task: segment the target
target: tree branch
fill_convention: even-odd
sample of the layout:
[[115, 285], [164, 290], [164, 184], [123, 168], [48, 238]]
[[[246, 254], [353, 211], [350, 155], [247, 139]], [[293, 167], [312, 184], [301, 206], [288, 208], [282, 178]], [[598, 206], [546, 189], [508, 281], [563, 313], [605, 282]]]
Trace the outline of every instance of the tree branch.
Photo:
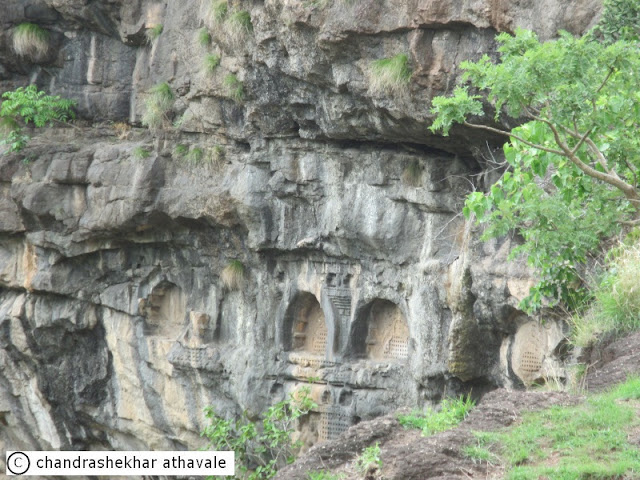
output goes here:
[[484, 125], [474, 124], [465, 121], [463, 124], [464, 125], [471, 128], [480, 129], [495, 133], [512, 138], [521, 142], [533, 148], [562, 156], [566, 156], [566, 154], [562, 151], [549, 148], [542, 145], [535, 144], [526, 140], [519, 136], [512, 133]]

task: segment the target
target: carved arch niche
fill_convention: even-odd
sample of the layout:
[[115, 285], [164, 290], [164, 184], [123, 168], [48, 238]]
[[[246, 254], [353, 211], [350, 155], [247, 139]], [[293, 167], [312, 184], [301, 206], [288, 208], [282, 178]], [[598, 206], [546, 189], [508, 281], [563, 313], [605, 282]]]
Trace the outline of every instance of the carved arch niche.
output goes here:
[[325, 356], [328, 338], [328, 329], [323, 311], [316, 297], [310, 293], [306, 292], [298, 293], [288, 308], [285, 315], [284, 330], [284, 338], [285, 350], [307, 354], [315, 356]]
[[408, 359], [410, 334], [406, 320], [400, 308], [393, 302], [381, 299], [375, 299], [362, 309], [354, 324], [351, 337], [352, 354], [357, 357], [383, 362], [404, 362]]
[[146, 333], [149, 335], [159, 336], [174, 339], [180, 331], [184, 328], [186, 308], [186, 303], [184, 293], [180, 287], [168, 281], [163, 281], [154, 287], [148, 297], [140, 300], [140, 311], [142, 315], [146, 317]]

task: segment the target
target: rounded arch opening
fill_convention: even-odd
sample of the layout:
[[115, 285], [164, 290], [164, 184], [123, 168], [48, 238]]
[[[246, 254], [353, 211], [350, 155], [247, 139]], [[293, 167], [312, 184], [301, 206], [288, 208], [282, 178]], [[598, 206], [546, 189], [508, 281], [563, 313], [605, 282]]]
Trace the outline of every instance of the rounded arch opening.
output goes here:
[[378, 361], [397, 361], [404, 362], [408, 359], [410, 334], [406, 320], [398, 305], [390, 301], [381, 299], [375, 299], [362, 309], [354, 324], [351, 337], [352, 354], [357, 357]]
[[306, 292], [301, 292], [295, 298], [289, 307], [285, 316], [284, 337], [285, 349], [289, 351], [293, 351], [315, 355], [324, 356], [326, 352], [328, 336], [328, 331], [324, 314], [322, 309], [316, 297], [310, 293]]
[[167, 337], [176, 337], [181, 331], [185, 324], [186, 304], [185, 297], [181, 288], [171, 282], [163, 281], [154, 287], [149, 296], [145, 299], [144, 308], [144, 314], [146, 318], [147, 330], [149, 334]]

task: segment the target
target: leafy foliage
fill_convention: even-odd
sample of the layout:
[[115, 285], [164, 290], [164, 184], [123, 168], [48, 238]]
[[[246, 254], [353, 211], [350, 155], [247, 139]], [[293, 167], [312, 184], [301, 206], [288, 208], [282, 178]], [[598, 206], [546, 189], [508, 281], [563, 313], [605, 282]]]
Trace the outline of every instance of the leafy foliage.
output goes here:
[[45, 56], [49, 49], [50, 33], [45, 29], [35, 24], [26, 22], [16, 26], [13, 35], [13, 46], [14, 50], [18, 55], [31, 58], [36, 61]]
[[423, 435], [427, 436], [450, 429], [458, 425], [469, 413], [471, 409], [475, 406], [475, 402], [468, 396], [460, 396], [462, 397], [444, 399], [441, 403], [441, 407], [439, 411], [428, 408], [423, 412], [416, 412], [406, 415], [400, 415], [398, 418], [399, 423], [406, 428], [414, 428], [422, 430]]
[[602, 16], [594, 32], [597, 35], [602, 36], [605, 42], [611, 43], [621, 39], [632, 40], [638, 40], [640, 33], [640, 4], [635, 0], [605, 0]]
[[574, 306], [582, 299], [580, 267], [604, 238], [616, 232], [622, 222], [637, 219], [640, 214], [640, 197], [637, 186], [640, 163], [640, 139], [635, 133], [640, 125], [640, 57], [636, 43], [621, 40], [609, 45], [595, 41], [592, 34], [579, 39], [563, 32], [558, 40], [541, 43], [533, 32], [518, 29], [515, 35], [499, 34], [499, 59], [495, 63], [486, 55], [477, 62], [463, 62], [464, 78], [487, 96], [495, 111], [494, 119], [498, 125], [504, 113], [525, 123], [514, 129], [495, 127], [474, 123], [469, 118], [484, 113], [480, 97], [471, 93], [467, 87], [457, 87], [452, 97], [434, 99], [432, 111], [437, 117], [430, 129], [448, 134], [454, 123], [508, 137], [510, 141], [504, 146], [506, 173], [486, 194], [475, 192], [468, 197], [464, 211], [467, 216], [474, 214], [480, 222], [489, 225], [484, 237], [496, 237], [516, 228], [525, 238], [525, 244], [515, 252], [527, 255], [529, 264], [538, 270], [541, 280], [520, 306], [530, 312], [546, 304], [554, 304], [562, 300]]
[[360, 456], [356, 459], [356, 467], [359, 472], [365, 475], [372, 471], [381, 470], [383, 466], [383, 462], [381, 458], [381, 450], [377, 441], [376, 444], [365, 448]]
[[405, 54], [399, 54], [393, 57], [376, 60], [371, 63], [369, 76], [370, 90], [375, 93], [388, 93], [399, 94], [405, 92], [410, 81], [412, 73], [408, 63], [408, 56]]
[[270, 407], [260, 425], [250, 421], [246, 413], [236, 420], [227, 420], [216, 414], [212, 407], [205, 408], [205, 414], [210, 423], [201, 434], [209, 439], [209, 448], [216, 450], [235, 450], [236, 466], [236, 478], [244, 480], [259, 480], [272, 478], [279, 468], [293, 461], [295, 451], [301, 446], [299, 442], [293, 441], [292, 436], [298, 421], [317, 406], [310, 397], [310, 387], [303, 387], [284, 400]]
[[25, 147], [30, 138], [24, 132], [23, 125], [32, 124], [36, 127], [43, 127], [58, 122], [66, 123], [76, 117], [73, 111], [76, 101], [62, 98], [58, 96], [48, 96], [44, 91], [39, 91], [34, 84], [27, 87], [20, 87], [14, 91], [5, 92], [2, 96], [3, 101], [0, 107], [0, 121], [5, 132], [4, 138], [0, 139], [0, 145], [9, 145], [9, 152], [17, 152]]

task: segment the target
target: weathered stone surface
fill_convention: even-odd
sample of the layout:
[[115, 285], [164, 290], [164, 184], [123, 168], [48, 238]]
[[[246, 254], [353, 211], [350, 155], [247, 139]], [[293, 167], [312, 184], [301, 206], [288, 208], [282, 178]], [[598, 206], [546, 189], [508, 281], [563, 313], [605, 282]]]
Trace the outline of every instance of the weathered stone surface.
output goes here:
[[[560, 26], [580, 33], [594, 21], [599, 2], [466, 2], [397, 1], [329, 2], [325, 8], [295, 0], [242, 3], [251, 13], [254, 33], [235, 43], [219, 29], [210, 28], [214, 44], [199, 45], [197, 30], [209, 24], [206, 2], [9, 0], [0, 19], [0, 91], [33, 81], [45, 89], [76, 99], [84, 125], [73, 129], [52, 129], [34, 139], [24, 153], [0, 157], [0, 439], [0, 444], [27, 449], [65, 448], [172, 449], [200, 447], [204, 407], [210, 404], [227, 416], [246, 410], [256, 415], [300, 386], [312, 384], [318, 406], [302, 436], [307, 444], [336, 437], [352, 424], [403, 407], [430, 405], [446, 394], [522, 384], [512, 367], [514, 337], [527, 319], [516, 307], [532, 278], [522, 264], [506, 262], [510, 240], [483, 245], [459, 214], [465, 192], [483, 170], [478, 148], [496, 147], [500, 141], [457, 129], [449, 140], [428, 134], [430, 98], [454, 87], [459, 61], [493, 51], [495, 32], [529, 25], [549, 39]], [[93, 120], [140, 122], [151, 86], [167, 81], [177, 97], [170, 116], [177, 126], [155, 134], [136, 128], [120, 138], [111, 126], [85, 126]], [[414, 73], [407, 94], [399, 98], [369, 91], [368, 70], [372, 60], [407, 52]], [[37, 64], [17, 57], [11, 47], [12, 28], [28, 19], [52, 31], [55, 55]], [[230, 260], [242, 261], [245, 289], [229, 290], [220, 277]], [[233, 72], [244, 84], [244, 103], [231, 99], [223, 80]], [[202, 66], [206, 53], [221, 53], [221, 65], [212, 73]], [[164, 31], [152, 45], [145, 42], [144, 30], [162, 23]], [[192, 149], [187, 159], [177, 153], [177, 144]], [[142, 148], [150, 152], [147, 159], [135, 154]], [[490, 181], [481, 175], [480, 189]]]

